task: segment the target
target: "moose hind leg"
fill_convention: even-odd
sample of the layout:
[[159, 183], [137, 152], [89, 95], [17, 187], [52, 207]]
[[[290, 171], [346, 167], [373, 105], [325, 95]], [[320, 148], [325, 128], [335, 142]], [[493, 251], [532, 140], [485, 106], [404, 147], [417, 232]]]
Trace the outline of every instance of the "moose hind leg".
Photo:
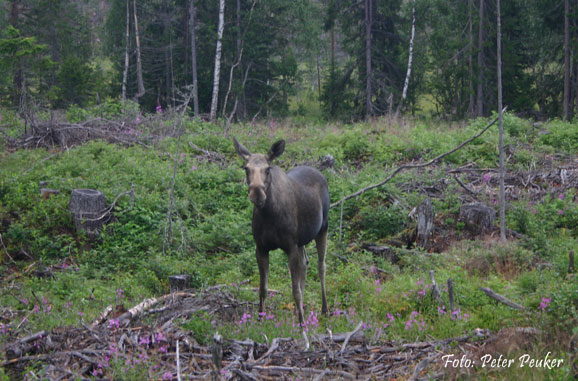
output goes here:
[[269, 252], [257, 248], [256, 252], [256, 256], [259, 270], [260, 277], [259, 296], [259, 312], [264, 312], [265, 308], [265, 300], [267, 296], [267, 291], [269, 271]]
[[300, 248], [299, 246], [299, 251], [304, 264], [304, 269], [301, 281], [300, 280], [301, 294], [304, 299], [305, 295], [305, 287], [307, 272], [307, 268], [309, 263], [309, 259], [306, 251], [305, 246], [301, 246]]
[[296, 245], [288, 254], [289, 263], [289, 267], [291, 275], [292, 285], [292, 291], [294, 299], [296, 311], [299, 323], [303, 327], [304, 320], [303, 301], [303, 287], [306, 269], [306, 266], [302, 252]]
[[326, 267], [325, 260], [327, 244], [327, 229], [324, 229], [316, 238], [316, 246], [318, 254], [318, 273], [321, 285], [322, 307], [322, 313], [328, 316], [328, 308], [327, 304], [325, 283]]

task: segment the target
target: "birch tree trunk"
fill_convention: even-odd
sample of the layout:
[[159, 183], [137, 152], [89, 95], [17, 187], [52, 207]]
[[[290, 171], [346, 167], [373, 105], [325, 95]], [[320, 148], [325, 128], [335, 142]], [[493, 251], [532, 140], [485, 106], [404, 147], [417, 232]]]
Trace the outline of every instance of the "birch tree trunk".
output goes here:
[[130, 9], [129, 0], [126, 0], [126, 20], [125, 43], [125, 51], [124, 66], [122, 82], [122, 101], [126, 100], [127, 83], [128, 79], [129, 57], [130, 33]]
[[409, 46], [409, 53], [407, 69], [404, 85], [402, 93], [402, 97], [400, 102], [398, 105], [396, 112], [396, 118], [399, 116], [402, 106], [406, 98], [410, 80], [412, 68], [413, 51], [415, 32], [416, 16], [415, 5], [412, 10], [412, 24], [410, 41]]
[[563, 113], [562, 118], [568, 120], [570, 117], [570, 74], [571, 70], [570, 57], [571, 56], [570, 49], [570, 21], [569, 17], [570, 11], [570, 0], [565, 0], [564, 3], [564, 81], [563, 104]]
[[221, 54], [222, 46], [222, 39], [224, 27], [224, 18], [225, 0], [219, 0], [219, 13], [218, 32], [216, 48], [215, 61], [214, 71], [213, 88], [211, 105], [210, 114], [210, 121], [215, 123], [216, 119], [218, 100], [219, 81], [220, 75]]
[[145, 89], [143, 80], [142, 65], [141, 56], [140, 39], [138, 25], [137, 9], [136, 4], [136, 0], [133, 0], [134, 25], [135, 29], [136, 51], [137, 75], [137, 82], [138, 90], [135, 96], [136, 100], [141, 97], [145, 94]]
[[479, 17], [478, 40], [477, 65], [478, 65], [477, 88], [477, 103], [476, 116], [483, 116], [484, 111], [483, 80], [483, 68], [484, 64], [483, 57], [483, 30], [484, 8], [484, 0], [479, 0]]
[[192, 68], [192, 90], [193, 106], [194, 116], [198, 118], [199, 114], [198, 89], [197, 68], [196, 38], [196, 11], [194, 1], [196, 0], [190, 0], [189, 7], [189, 13], [190, 21], [189, 19], [190, 29], [191, 58]]
[[371, 54], [371, 44], [372, 10], [371, 8], [372, 4], [372, 0], [365, 0], [365, 27], [366, 31], [365, 38], [366, 72], [366, 120], [372, 115], [372, 84], [371, 79], [372, 75]]
[[506, 242], [505, 219], [505, 186], [504, 182], [505, 172], [505, 158], [503, 142], [503, 110], [502, 87], [502, 64], [501, 45], [502, 41], [501, 30], [501, 1], [497, 0], [497, 71], [498, 93], [499, 128], [499, 154], [500, 176], [499, 182], [500, 202], [500, 236], [502, 241]]

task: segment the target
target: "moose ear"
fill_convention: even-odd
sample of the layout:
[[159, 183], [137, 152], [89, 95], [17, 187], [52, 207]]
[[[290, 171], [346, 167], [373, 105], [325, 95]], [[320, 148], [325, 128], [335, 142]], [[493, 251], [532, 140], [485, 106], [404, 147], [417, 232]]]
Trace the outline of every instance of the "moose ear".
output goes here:
[[235, 149], [238, 154], [244, 161], [248, 161], [251, 154], [246, 147], [245, 147], [234, 138], [233, 139]]
[[285, 142], [284, 140], [280, 140], [276, 142], [271, 146], [271, 147], [268, 154], [268, 161], [271, 162], [278, 157], [284, 152], [285, 146]]

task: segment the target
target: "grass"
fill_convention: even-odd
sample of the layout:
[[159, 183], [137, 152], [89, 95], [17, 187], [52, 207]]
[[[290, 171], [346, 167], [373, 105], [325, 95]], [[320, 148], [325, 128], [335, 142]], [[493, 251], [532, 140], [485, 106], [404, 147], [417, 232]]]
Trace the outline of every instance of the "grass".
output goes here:
[[[168, 292], [167, 276], [177, 273], [191, 274], [194, 288], [217, 284], [239, 284], [247, 280], [252, 288], [259, 283], [250, 228], [251, 206], [246, 196], [243, 171], [229, 138], [224, 138], [222, 126], [186, 120], [179, 156], [174, 158], [176, 139], [165, 139], [153, 148], [116, 146], [98, 140], [63, 151], [42, 149], [5, 151], [0, 155], [0, 231], [4, 245], [0, 270], [5, 281], [0, 293], [0, 304], [18, 318], [0, 317], [0, 345], [21, 334], [93, 321], [107, 305], [121, 303], [129, 307], [148, 297]], [[400, 173], [391, 183], [344, 204], [341, 230], [339, 208], [331, 209], [327, 286], [331, 317], [320, 316], [320, 292], [315, 255], [311, 255], [305, 299], [308, 328], [314, 333], [351, 331], [359, 321], [365, 322], [366, 335], [375, 343], [394, 340], [412, 341], [454, 337], [481, 327], [495, 332], [515, 327], [535, 327], [542, 330], [527, 353], [538, 358], [549, 351], [569, 363], [576, 357], [569, 349], [569, 337], [578, 335], [578, 281], [567, 273], [569, 251], [578, 248], [576, 192], [554, 193], [538, 201], [523, 197], [508, 206], [507, 225], [526, 236], [505, 244], [492, 240], [460, 240], [458, 187], [451, 185], [433, 203], [440, 227], [451, 232], [444, 252], [403, 255], [396, 265], [361, 249], [363, 242], [393, 242], [413, 227], [407, 214], [425, 198], [417, 186], [436, 185], [448, 176], [443, 168], [473, 163], [480, 167], [494, 167], [497, 162], [497, 129], [491, 131], [432, 170]], [[390, 126], [383, 119], [354, 125], [324, 124], [309, 126], [288, 120], [277, 120], [258, 125], [233, 125], [233, 134], [252, 151], [266, 152], [274, 139], [287, 139], [287, 150], [277, 163], [285, 169], [331, 154], [336, 160], [335, 167], [326, 171], [332, 201], [377, 181], [401, 162], [427, 160], [448, 150], [483, 127], [488, 120], [475, 120], [465, 126], [449, 126], [426, 120]], [[268, 300], [268, 313], [260, 317], [256, 311], [229, 321], [217, 321], [203, 313], [181, 324], [194, 332], [199, 343], [208, 342], [216, 328], [225, 338], [250, 339], [261, 342], [266, 338], [300, 336], [293, 315], [286, 256], [279, 251], [271, 254], [270, 288], [280, 291]], [[507, 145], [518, 148], [508, 163], [510, 169], [525, 168], [555, 151], [562, 162], [576, 153], [577, 124], [554, 121], [542, 127], [549, 132], [541, 135], [530, 123], [508, 114], [505, 119]], [[133, 185], [136, 198], [120, 197], [115, 208], [115, 219], [97, 241], [75, 233], [67, 207], [70, 191], [75, 188], [94, 188], [104, 192], [109, 203]], [[476, 377], [489, 379], [542, 376], [546, 379], [571, 379], [569, 366], [555, 370], [499, 369], [475, 368]], [[443, 286], [450, 277], [454, 281], [458, 311], [449, 311], [447, 289], [442, 289], [443, 306], [438, 306], [430, 296], [429, 270], [435, 271], [437, 281]], [[488, 287], [527, 307], [527, 311], [516, 311], [487, 299], [477, 287]], [[173, 236], [167, 237], [167, 213], [172, 167], [177, 160]], [[225, 162], [205, 161], [189, 142], [225, 157]], [[496, 353], [520, 357], [527, 349], [524, 342], [513, 348], [495, 348]], [[38, 189], [41, 180], [61, 193], [42, 200]], [[237, 297], [256, 303], [258, 297], [253, 290], [238, 288]], [[33, 275], [44, 268], [52, 269], [53, 277], [41, 278]]]

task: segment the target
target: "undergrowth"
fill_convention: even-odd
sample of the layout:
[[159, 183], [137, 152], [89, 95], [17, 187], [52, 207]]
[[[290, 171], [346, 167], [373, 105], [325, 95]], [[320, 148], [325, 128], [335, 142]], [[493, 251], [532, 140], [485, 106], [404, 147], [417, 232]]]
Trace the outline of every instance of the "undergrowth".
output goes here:
[[[92, 321], [110, 304], [133, 305], [144, 298], [168, 292], [167, 276], [174, 274], [191, 274], [194, 288], [221, 283], [258, 285], [258, 277], [250, 224], [252, 207], [246, 195], [244, 175], [230, 139], [223, 137], [223, 126], [187, 120], [176, 158], [176, 140], [168, 137], [153, 148], [123, 147], [96, 141], [65, 150], [5, 150], [0, 157], [0, 231], [2, 239], [2, 278], [11, 280], [0, 291], [0, 305], [20, 313], [18, 321], [0, 320], [0, 344], [16, 334]], [[578, 248], [578, 210], [575, 192], [555, 193], [540, 200], [521, 199], [508, 205], [507, 226], [524, 236], [504, 244], [489, 239], [448, 242], [448, 249], [440, 253], [414, 252], [394, 264], [361, 249], [363, 242], [389, 242], [414, 224], [408, 214], [425, 198], [420, 189], [444, 180], [444, 167], [473, 163], [481, 168], [497, 166], [497, 128], [492, 130], [430, 171], [400, 173], [391, 183], [331, 210], [327, 285], [331, 316], [321, 316], [316, 256], [311, 255], [305, 299], [308, 331], [323, 333], [351, 331], [361, 320], [372, 342], [454, 337], [481, 327], [495, 332], [507, 327], [533, 326], [554, 334], [562, 330], [575, 338], [578, 333], [578, 283], [575, 276], [567, 275], [569, 251]], [[312, 162], [330, 153], [336, 164], [324, 172], [329, 181], [332, 201], [384, 178], [394, 166], [411, 161], [428, 160], [448, 150], [487, 125], [488, 119], [477, 119], [462, 129], [418, 121], [406, 127], [387, 127], [383, 120], [349, 126], [331, 125], [308, 127], [279, 122], [256, 126], [234, 125], [232, 133], [252, 151], [266, 152], [274, 139], [287, 138], [287, 151], [277, 162], [285, 170], [296, 164]], [[260, 315], [255, 310], [232, 321], [216, 321], [209, 314], [198, 314], [182, 325], [193, 331], [199, 344], [208, 343], [215, 329], [228, 338], [262, 340], [278, 337], [299, 337], [299, 327], [295, 325], [286, 256], [279, 251], [271, 254], [270, 289], [281, 291], [270, 296], [267, 313]], [[559, 152], [562, 161], [577, 151], [578, 124], [556, 121], [537, 127], [508, 113], [505, 118], [506, 144], [524, 147], [508, 164], [511, 168], [542, 160], [544, 154]], [[77, 187], [102, 190], [110, 204], [119, 194], [133, 188], [135, 197], [124, 196], [117, 199], [113, 220], [95, 241], [76, 232], [67, 208], [70, 192]], [[442, 196], [433, 200], [437, 219], [458, 238], [462, 227], [457, 220], [460, 202], [457, 187], [448, 186]], [[525, 306], [527, 311], [516, 311], [487, 299], [477, 288], [487, 287]], [[428, 271], [433, 270], [442, 287], [442, 305], [432, 300]], [[169, 236], [167, 217], [175, 163], [174, 212]], [[454, 280], [456, 310], [450, 311], [446, 282]], [[205, 160], [196, 147], [216, 152], [223, 160]], [[54, 269], [48, 279], [32, 276], [39, 267]], [[69, 110], [74, 121], [90, 117], [90, 111]], [[561, 341], [556, 353], [570, 361], [569, 348]], [[58, 189], [59, 193], [42, 199], [39, 187]], [[244, 290], [239, 296], [256, 303], [256, 292]], [[18, 121], [11, 120], [11, 131], [18, 127]], [[116, 112], [111, 106], [100, 113]]]

